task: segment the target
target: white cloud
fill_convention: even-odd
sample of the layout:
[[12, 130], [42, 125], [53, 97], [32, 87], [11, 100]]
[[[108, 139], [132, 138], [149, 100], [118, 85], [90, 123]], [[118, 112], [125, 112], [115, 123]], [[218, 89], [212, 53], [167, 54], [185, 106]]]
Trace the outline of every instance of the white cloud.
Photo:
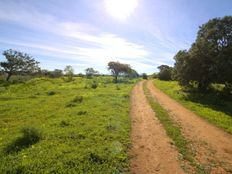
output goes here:
[[[60, 37], [56, 40], [61, 44], [54, 43], [50, 43], [46, 40], [37, 42], [32, 38], [27, 38], [23, 40], [17, 39], [11, 40], [3, 39], [0, 41], [10, 45], [15, 45], [42, 50], [44, 54], [53, 55], [61, 58], [66, 59], [66, 58], [84, 62], [91, 65], [98, 64], [102, 64], [106, 65], [108, 61], [117, 60], [125, 62], [129, 62], [132, 64], [139, 64], [142, 66], [150, 66], [140, 63], [142, 59], [146, 59], [149, 55], [149, 53], [144, 46], [136, 43], [131, 42], [126, 39], [111, 33], [101, 32], [97, 29], [91, 25], [87, 24], [67, 21], [63, 22], [59, 21], [53, 16], [47, 14], [41, 13], [34, 7], [30, 6], [25, 3], [21, 3], [9, 2], [5, 3], [1, 1], [0, 4], [0, 21], [12, 21], [24, 26], [31, 28], [35, 30], [43, 31]], [[83, 46], [74, 42], [70, 42], [70, 44], [67, 48], [67, 43], [62, 44], [62, 38], [65, 38], [67, 40], [75, 40], [82, 43], [88, 46]]]

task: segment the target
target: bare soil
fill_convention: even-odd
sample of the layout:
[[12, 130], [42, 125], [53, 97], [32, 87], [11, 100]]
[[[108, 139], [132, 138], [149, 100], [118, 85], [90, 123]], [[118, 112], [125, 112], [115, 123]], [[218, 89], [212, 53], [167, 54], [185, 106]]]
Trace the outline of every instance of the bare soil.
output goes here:
[[164, 129], [157, 118], [156, 119], [155, 114], [152, 109], [148, 103], [144, 94], [142, 86], [144, 82], [140, 82], [132, 89], [131, 102], [131, 112], [130, 112], [132, 124], [132, 130], [131, 134], [132, 144], [131, 153], [132, 157], [131, 164], [131, 170], [133, 174], [152, 174], [156, 173], [161, 174], [180, 174], [184, 173], [177, 158], [178, 158], [178, 153], [176, 148], [171, 144], [171, 140], [167, 136]]
[[[199, 161], [209, 172], [213, 174], [217, 174], [232, 173], [232, 135], [227, 133], [206, 121], [187, 109], [155, 87], [152, 81], [149, 81], [147, 84], [149, 90], [155, 99], [168, 111], [171, 118], [179, 124], [182, 129], [182, 132], [186, 139], [190, 141], [195, 152], [195, 160]], [[138, 105], [141, 103], [142, 106], [137, 106], [134, 109], [135, 111], [132, 110], [132, 120], [136, 120], [143, 119], [147, 113], [148, 107], [143, 105], [148, 104], [140, 99]], [[143, 94], [138, 85], [135, 89], [136, 95], [132, 99], [133, 104], [136, 105], [136, 100], [139, 100], [138, 97], [143, 98], [142, 94]], [[134, 136], [143, 133], [140, 133], [144, 127], [143, 123], [139, 122], [140, 123], [133, 123], [134, 127], [135, 125], [134, 131], [140, 131], [136, 133], [132, 132]], [[134, 112], [138, 112], [138, 109], [141, 114], [136, 116]], [[136, 143], [141, 143], [139, 140], [135, 140]], [[145, 114], [142, 114], [144, 109], [146, 109]], [[152, 125], [146, 125], [150, 127], [149, 130], [152, 126]], [[138, 126], [141, 129], [136, 130]], [[158, 132], [158, 127], [154, 126], [152, 127], [156, 127]], [[164, 131], [160, 128], [162, 133]], [[162, 138], [160, 135], [160, 139]]]

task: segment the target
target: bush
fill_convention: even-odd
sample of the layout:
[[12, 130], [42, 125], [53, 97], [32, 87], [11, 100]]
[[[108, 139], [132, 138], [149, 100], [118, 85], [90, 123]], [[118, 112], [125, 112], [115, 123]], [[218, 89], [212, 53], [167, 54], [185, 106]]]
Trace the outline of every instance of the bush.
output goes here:
[[72, 101], [72, 102], [77, 103], [82, 103], [83, 100], [83, 96], [76, 96]]
[[83, 96], [77, 96], [67, 104], [66, 103], [66, 107], [75, 107], [77, 103], [82, 103], [83, 101]]
[[66, 107], [75, 107], [77, 105], [75, 103], [71, 102], [67, 104], [66, 103]]
[[173, 68], [167, 65], [162, 65], [157, 68], [161, 71], [158, 73], [158, 78], [161, 80], [167, 80], [165, 81], [172, 80], [172, 78]]
[[5, 151], [8, 153], [15, 152], [17, 152], [34, 144], [38, 142], [42, 139], [42, 136], [39, 130], [33, 127], [23, 127], [21, 131], [22, 135], [23, 136], [19, 137], [6, 147]]
[[69, 122], [62, 120], [60, 123], [61, 128], [62, 127], [65, 127], [70, 125]]
[[95, 81], [91, 84], [91, 88], [95, 89], [99, 86], [98, 85]]
[[86, 115], [87, 113], [87, 111], [80, 111], [76, 114], [79, 115]]
[[142, 76], [143, 79], [148, 79], [148, 77], [146, 73], [143, 73]]
[[55, 95], [57, 93], [54, 91], [49, 91], [48, 90], [47, 95], [52, 96], [50, 95]]

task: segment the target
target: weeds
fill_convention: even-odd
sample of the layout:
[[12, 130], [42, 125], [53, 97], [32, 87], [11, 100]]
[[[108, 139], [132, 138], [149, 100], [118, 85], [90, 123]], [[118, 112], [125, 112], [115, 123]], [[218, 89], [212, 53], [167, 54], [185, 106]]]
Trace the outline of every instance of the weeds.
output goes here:
[[99, 86], [98, 85], [96, 81], [93, 81], [92, 85], [91, 83], [91, 88], [95, 89]]
[[79, 115], [86, 115], [87, 113], [87, 111], [80, 111], [76, 114]]
[[62, 127], [65, 127], [70, 125], [69, 122], [62, 120], [60, 123], [61, 128]]
[[78, 103], [82, 103], [83, 101], [83, 96], [77, 96], [70, 102]]
[[56, 92], [54, 91], [49, 91], [48, 90], [47, 95], [51, 96], [56, 94]]

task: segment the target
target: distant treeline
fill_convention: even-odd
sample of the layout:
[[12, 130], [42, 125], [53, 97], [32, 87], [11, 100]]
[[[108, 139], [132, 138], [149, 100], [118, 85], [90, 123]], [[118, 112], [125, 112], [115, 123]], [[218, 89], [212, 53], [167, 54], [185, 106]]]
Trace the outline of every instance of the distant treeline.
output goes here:
[[[91, 67], [85, 69], [85, 74], [75, 74], [74, 71], [73, 67], [71, 65], [67, 65], [64, 70], [58, 69], [57, 69], [50, 71], [45, 69], [41, 69], [39, 66], [39, 62], [37, 61], [31, 56], [25, 53], [18, 51], [10, 49], [5, 51], [4, 50], [3, 54], [5, 57], [6, 61], [0, 62], [0, 75], [5, 76], [6, 81], [9, 81], [10, 79], [13, 75], [22, 76], [32, 76], [39, 77], [43, 76], [45, 77], [56, 78], [64, 76], [66, 76], [70, 82], [74, 76], [78, 76], [82, 77], [91, 78], [94, 76], [98, 76], [103, 75]], [[114, 81], [117, 83], [118, 76], [121, 76], [131, 78], [135, 78], [139, 77], [139, 75], [136, 70], [132, 69], [130, 65], [128, 64], [123, 64], [119, 62], [109, 62], [108, 65], [108, 69], [114, 77]]]

